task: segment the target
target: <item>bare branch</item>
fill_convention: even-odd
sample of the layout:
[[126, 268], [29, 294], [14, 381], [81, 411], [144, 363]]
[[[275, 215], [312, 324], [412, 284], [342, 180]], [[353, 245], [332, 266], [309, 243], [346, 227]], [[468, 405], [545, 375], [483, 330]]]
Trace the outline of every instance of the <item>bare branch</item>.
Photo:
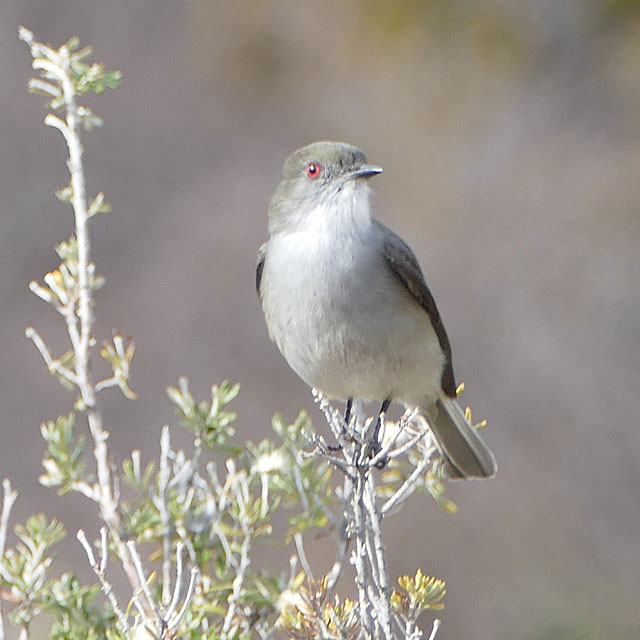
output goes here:
[[435, 640], [437, 634], [441, 624], [441, 620], [437, 618], [433, 621], [432, 631], [431, 632], [428, 640]]
[[[3, 559], [5, 550], [9, 520], [12, 508], [18, 496], [18, 492], [12, 489], [11, 484], [9, 479], [4, 479], [2, 484], [3, 488], [3, 493], [2, 510], [0, 514], [0, 565], [3, 569]], [[2, 606], [2, 601], [0, 598], [0, 640], [5, 640], [4, 621]]]
[[118, 602], [112, 586], [106, 576], [106, 572], [108, 553], [107, 530], [103, 527], [101, 530], [101, 550], [100, 563], [97, 562], [91, 545], [82, 529], [77, 532], [77, 538], [83, 547], [87, 555], [91, 567], [99, 581], [103, 592], [108, 599], [116, 616], [119, 630], [125, 634], [130, 630], [130, 625], [126, 615], [122, 610]]
[[[165, 425], [162, 430], [160, 442], [161, 451], [160, 460], [160, 469], [158, 479], [158, 488], [157, 505], [160, 514], [162, 527], [163, 545], [162, 573], [163, 583], [162, 600], [165, 604], [169, 599], [170, 585], [171, 549], [171, 541], [170, 518], [168, 502], [168, 488], [170, 477], [169, 459], [170, 451], [170, 434], [168, 426]], [[182, 563], [182, 555], [181, 548], [177, 555], [180, 568]]]
[[[145, 597], [146, 603], [153, 613], [153, 620], [156, 624], [158, 629], [161, 629], [163, 625], [163, 618], [160, 609], [153, 596], [148, 579], [145, 574], [141, 559], [136, 547], [135, 541], [129, 540], [126, 544], [133, 562], [136, 572], [138, 581], [141, 585], [141, 591]], [[144, 606], [145, 610], [147, 610], [147, 606]]]
[[398, 489], [386, 502], [380, 509], [381, 516], [384, 516], [395, 506], [407, 499], [416, 488], [416, 482], [426, 471], [432, 461], [430, 456], [424, 456], [411, 474]]
[[[65, 115], [64, 119], [51, 113], [46, 116], [45, 123], [59, 130], [63, 135], [69, 151], [68, 166], [70, 177], [70, 191], [75, 220], [75, 236], [77, 248], [77, 293], [70, 297], [53, 274], [46, 274], [45, 281], [59, 301], [55, 301], [44, 288], [33, 284], [32, 290], [53, 305], [64, 316], [73, 350], [75, 371], [69, 370], [52, 357], [44, 342], [34, 329], [29, 328], [26, 333], [38, 349], [50, 370], [78, 387], [87, 415], [89, 427], [94, 443], [94, 453], [97, 469], [97, 492], [101, 514], [110, 531], [113, 540], [132, 588], [137, 591], [140, 587], [136, 572], [120, 535], [120, 518], [106, 441], [108, 436], [102, 425], [102, 416], [96, 405], [96, 392], [90, 376], [90, 348], [94, 341], [92, 337], [92, 297], [91, 284], [95, 274], [95, 269], [90, 260], [90, 239], [88, 229], [89, 214], [87, 208], [84, 169], [82, 161], [83, 150], [80, 137], [80, 108], [76, 102], [76, 91], [72, 77], [71, 58], [69, 50], [64, 46], [56, 53], [48, 47], [34, 41], [33, 34], [22, 27], [19, 35], [30, 47], [34, 58], [33, 67], [44, 71], [58, 80], [61, 86]], [[69, 284], [71, 276], [64, 266], [58, 273], [62, 283]]]
[[54, 359], [43, 340], [35, 329], [31, 327], [27, 327], [25, 330], [25, 334], [27, 338], [31, 339], [41, 355], [51, 373], [57, 373], [73, 384], [77, 386], [79, 382], [77, 375], [61, 364], [60, 360]]
[[343, 507], [343, 517], [337, 528], [338, 530], [336, 556], [333, 566], [327, 575], [327, 593], [331, 594], [341, 575], [348, 558], [347, 554], [350, 540], [348, 529], [349, 525], [349, 520], [347, 516], [347, 512], [351, 490], [351, 479], [346, 476], [341, 496]]
[[315, 581], [311, 567], [309, 563], [305, 552], [302, 534], [298, 533], [294, 533], [294, 540], [299, 559], [302, 567], [308, 580]]
[[245, 529], [240, 552], [240, 560], [235, 579], [233, 580], [232, 591], [228, 599], [228, 608], [225, 617], [222, 629], [223, 636], [229, 634], [239, 601], [241, 594], [241, 590], [246, 576], [246, 572], [250, 563], [249, 553], [250, 549], [251, 537], [249, 531]]
[[[327, 577], [327, 593], [334, 588], [342, 569], [350, 540], [355, 540], [350, 562], [355, 570], [361, 628], [359, 639], [364, 640], [417, 640], [423, 635], [412, 616], [392, 611], [389, 582], [382, 531], [382, 519], [394, 508], [402, 504], [423, 482], [423, 477], [428, 468], [437, 463], [437, 452], [426, 423], [415, 409], [407, 409], [399, 422], [387, 422], [384, 416], [380, 416], [379, 434], [381, 446], [373, 441], [376, 436], [376, 418], [363, 416], [361, 408], [353, 411], [348, 425], [343, 421], [340, 415], [318, 391], [313, 393], [338, 443], [337, 447], [329, 448], [321, 437], [312, 435], [309, 439], [314, 448], [310, 454], [326, 460], [344, 473], [345, 479], [342, 492], [337, 491], [341, 501], [344, 523], [342, 527], [336, 526], [338, 548], [335, 562]], [[388, 461], [409, 454], [414, 455], [417, 450], [422, 453], [411, 473], [387, 501], [379, 504], [376, 486], [376, 467]]]
[[183, 557], [184, 545], [181, 541], [177, 546], [176, 553], [176, 578], [172, 597], [167, 609], [166, 613], [168, 617], [173, 616], [177, 608], [182, 590]]
[[192, 567], [190, 580], [186, 596], [180, 611], [172, 618], [167, 622], [167, 626], [170, 632], [175, 631], [187, 611], [193, 597], [199, 574], [197, 567]]

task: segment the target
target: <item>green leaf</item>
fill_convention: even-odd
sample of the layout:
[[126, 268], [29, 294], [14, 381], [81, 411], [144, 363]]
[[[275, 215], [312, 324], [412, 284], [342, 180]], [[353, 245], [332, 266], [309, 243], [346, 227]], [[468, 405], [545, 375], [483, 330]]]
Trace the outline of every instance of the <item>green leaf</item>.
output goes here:
[[178, 387], [167, 387], [167, 394], [177, 407], [178, 413], [181, 417], [184, 426], [195, 434], [197, 438], [209, 449], [224, 450], [227, 441], [235, 432], [232, 424], [236, 417], [236, 413], [226, 409], [227, 405], [237, 397], [240, 389], [240, 384], [231, 384], [227, 379], [220, 384], [211, 387], [211, 402], [196, 402], [189, 390], [187, 378], [180, 378]]
[[82, 482], [86, 484], [87, 480], [84, 475], [85, 465], [83, 461], [84, 449], [84, 440], [82, 436], [76, 438], [75, 423], [75, 416], [73, 412], [66, 416], [60, 416], [55, 422], [51, 421], [41, 424], [41, 433], [47, 445], [47, 454], [41, 462], [46, 472], [38, 478], [43, 486], [54, 487], [59, 487], [58, 494], [62, 495], [77, 488], [78, 484]]

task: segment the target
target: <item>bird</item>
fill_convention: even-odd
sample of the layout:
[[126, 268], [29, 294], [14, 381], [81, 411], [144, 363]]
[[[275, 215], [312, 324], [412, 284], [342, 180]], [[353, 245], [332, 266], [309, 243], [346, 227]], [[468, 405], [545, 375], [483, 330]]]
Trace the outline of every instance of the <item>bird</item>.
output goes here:
[[405, 241], [371, 214], [369, 179], [383, 172], [381, 168], [368, 163], [363, 151], [345, 142], [318, 141], [297, 149], [286, 159], [279, 182], [268, 207], [268, 240], [259, 248], [256, 275], [256, 285], [270, 337], [294, 372], [309, 386], [346, 405], [347, 422], [353, 400], [380, 402], [380, 414], [385, 413], [392, 402], [419, 408], [428, 420], [437, 445], [445, 459], [449, 478], [455, 479], [492, 477], [497, 469], [495, 458], [468, 420], [458, 403], [450, 343], [439, 312], [416, 257]]

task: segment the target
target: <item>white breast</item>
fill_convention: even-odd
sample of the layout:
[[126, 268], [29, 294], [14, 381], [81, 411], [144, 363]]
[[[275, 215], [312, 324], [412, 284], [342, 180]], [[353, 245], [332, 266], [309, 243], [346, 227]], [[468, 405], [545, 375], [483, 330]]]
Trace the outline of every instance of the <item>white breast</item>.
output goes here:
[[379, 228], [371, 223], [366, 197], [361, 212], [356, 198], [350, 212], [343, 206], [332, 210], [319, 208], [306, 215], [308, 223], [294, 231], [274, 233], [268, 243], [262, 279], [262, 300], [270, 334], [291, 367], [310, 386], [318, 388], [328, 395], [343, 400], [350, 397], [382, 401], [386, 396], [412, 404], [422, 403], [426, 397], [435, 397], [439, 387], [444, 358], [427, 314], [385, 264], [382, 252], [382, 237]]

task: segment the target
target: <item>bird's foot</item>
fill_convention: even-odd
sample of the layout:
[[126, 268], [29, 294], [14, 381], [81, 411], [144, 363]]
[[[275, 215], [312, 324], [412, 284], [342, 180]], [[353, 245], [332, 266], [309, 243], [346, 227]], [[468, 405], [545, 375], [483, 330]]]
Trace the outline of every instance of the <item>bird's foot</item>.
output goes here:
[[[369, 456], [369, 459], [372, 460], [376, 458], [383, 448], [379, 442], [376, 442], [371, 445]], [[388, 461], [388, 457], [385, 455], [375, 462], [374, 466], [378, 469], [383, 469], [387, 465]]]

